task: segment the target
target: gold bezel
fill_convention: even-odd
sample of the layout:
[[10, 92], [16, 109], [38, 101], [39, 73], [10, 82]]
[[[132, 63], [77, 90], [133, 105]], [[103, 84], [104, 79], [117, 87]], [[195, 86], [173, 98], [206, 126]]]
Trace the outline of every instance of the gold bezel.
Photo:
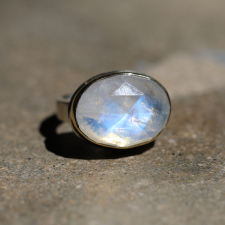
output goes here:
[[[118, 71], [112, 71], [107, 73], [103, 73], [93, 77], [89, 79], [80, 86], [73, 95], [70, 101], [68, 112], [69, 120], [72, 128], [76, 135], [83, 139], [87, 140], [94, 144], [110, 148], [123, 149], [135, 148], [136, 147], [151, 143], [153, 141], [165, 130], [168, 125], [171, 115], [172, 108], [171, 103], [171, 101], [169, 95], [167, 91], [163, 86], [163, 85], [153, 78], [147, 75], [133, 71], [125, 70], [122, 70]], [[156, 137], [147, 142], [142, 143], [137, 145], [126, 147], [120, 147], [103, 144], [94, 141], [89, 138], [80, 130], [76, 120], [75, 114], [77, 106], [78, 103], [81, 96], [87, 88], [93, 84], [94, 83], [102, 79], [105, 79], [114, 76], [121, 76], [119, 75], [123, 75], [141, 77], [150, 80], [151, 80], [158, 84], [165, 92], [168, 98], [170, 105], [170, 111], [168, 119], [166, 124], [164, 128], [158, 133]]]

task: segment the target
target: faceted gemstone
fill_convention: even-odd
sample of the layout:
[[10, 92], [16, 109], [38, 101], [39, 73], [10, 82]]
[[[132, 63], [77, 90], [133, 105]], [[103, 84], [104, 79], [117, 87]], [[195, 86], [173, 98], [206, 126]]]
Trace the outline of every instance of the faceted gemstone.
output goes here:
[[76, 110], [76, 115], [75, 115], [79, 128], [85, 136], [97, 143], [115, 147], [130, 147], [142, 144], [142, 143], [149, 142], [157, 136], [165, 127], [168, 121], [170, 112], [170, 102], [166, 93], [163, 88], [154, 81], [143, 77], [124, 75], [116, 75], [98, 81], [89, 86], [79, 99]]

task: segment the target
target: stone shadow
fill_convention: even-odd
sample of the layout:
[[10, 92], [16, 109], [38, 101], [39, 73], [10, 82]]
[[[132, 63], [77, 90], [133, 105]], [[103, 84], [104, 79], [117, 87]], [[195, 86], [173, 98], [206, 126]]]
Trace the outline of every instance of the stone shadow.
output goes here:
[[44, 142], [47, 150], [57, 155], [68, 158], [81, 159], [91, 160], [96, 159], [115, 159], [142, 154], [144, 152], [150, 149], [154, 146], [154, 141], [148, 144], [138, 147], [130, 149], [125, 150], [109, 148], [104, 147], [93, 144], [87, 141], [85, 141], [79, 138], [72, 132], [65, 133], [61, 134], [57, 134], [56, 130], [59, 125], [63, 122], [58, 119], [55, 114], [42, 121], [39, 130], [42, 135], [46, 138]]

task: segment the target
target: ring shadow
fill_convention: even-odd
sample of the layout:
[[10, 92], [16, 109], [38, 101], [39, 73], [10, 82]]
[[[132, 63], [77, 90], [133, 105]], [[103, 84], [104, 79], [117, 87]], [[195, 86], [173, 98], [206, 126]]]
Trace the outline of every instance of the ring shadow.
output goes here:
[[55, 114], [42, 121], [39, 129], [40, 133], [46, 138], [44, 142], [47, 150], [55, 154], [66, 158], [83, 159], [87, 160], [108, 159], [116, 159], [131, 156], [138, 155], [154, 147], [155, 141], [148, 144], [142, 146], [124, 150], [111, 148], [107, 148], [102, 146], [96, 145], [90, 142], [83, 140], [78, 137], [72, 132], [65, 133], [61, 134], [57, 134], [56, 130], [59, 125], [63, 122], [59, 120]]

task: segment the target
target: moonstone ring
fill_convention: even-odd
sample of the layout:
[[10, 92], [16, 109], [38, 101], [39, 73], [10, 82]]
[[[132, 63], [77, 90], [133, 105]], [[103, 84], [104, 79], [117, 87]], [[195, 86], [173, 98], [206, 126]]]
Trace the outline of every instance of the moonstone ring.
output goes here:
[[98, 75], [91, 78], [84, 83], [77, 89], [73, 95], [67, 95], [57, 101], [57, 117], [61, 120], [70, 122], [73, 131], [80, 137], [98, 145], [113, 148], [125, 149], [135, 147], [149, 143], [156, 139], [166, 127], [169, 121], [171, 110], [171, 102], [168, 94], [165, 88], [157, 81], [151, 77], [141, 73], [126, 70], [124, 71], [114, 71]]

